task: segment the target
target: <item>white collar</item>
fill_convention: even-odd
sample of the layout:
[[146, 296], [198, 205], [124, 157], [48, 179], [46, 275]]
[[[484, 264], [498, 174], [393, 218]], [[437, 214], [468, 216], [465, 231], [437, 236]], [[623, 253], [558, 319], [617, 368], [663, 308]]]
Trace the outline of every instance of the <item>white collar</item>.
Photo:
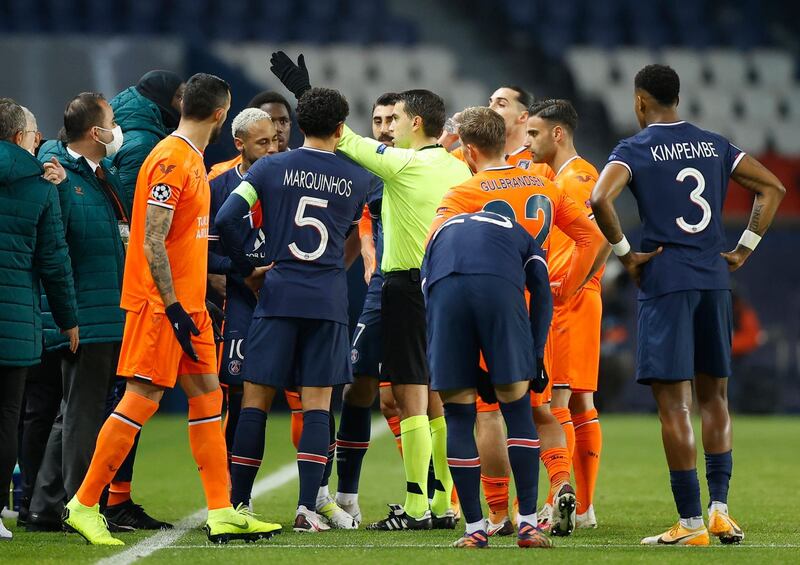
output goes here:
[[559, 169], [556, 173], [554, 177], [558, 177], [567, 166], [570, 163], [575, 160], [581, 158], [577, 154], [576, 155], [567, 160]]
[[510, 165], [502, 165], [504, 166], [500, 166], [487, 168], [480, 172], [490, 171], [494, 171], [507, 170], [515, 168], [514, 166]]
[[202, 157], [203, 157], [203, 153], [195, 146], [193, 142], [186, 137], [180, 134], [173, 132], [171, 135], [179, 138], [183, 140]]
[[680, 120], [680, 121], [668, 123], [654, 123], [647, 126], [648, 127], [653, 127], [657, 126], [662, 127], [667, 127], [679, 125], [686, 123], [685, 120]]
[[234, 168], [234, 169], [241, 180], [242, 178], [243, 180], [243, 176], [240, 169], [241, 164], [237, 164]]
[[524, 145], [523, 145], [518, 148], [505, 156], [507, 157], [514, 156], [521, 153], [526, 150], [529, 149]]
[[83, 158], [90, 167], [95, 174], [100, 165], [99, 164], [80, 154], [75, 151], [68, 146], [66, 146], [68, 154], [72, 156], [76, 160]]

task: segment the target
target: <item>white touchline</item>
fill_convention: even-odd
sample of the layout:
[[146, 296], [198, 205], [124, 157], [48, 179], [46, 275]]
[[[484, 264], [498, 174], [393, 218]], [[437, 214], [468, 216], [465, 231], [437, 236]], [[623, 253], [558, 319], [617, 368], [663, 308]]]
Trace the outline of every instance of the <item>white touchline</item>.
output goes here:
[[[197, 527], [207, 515], [207, 508], [202, 508], [179, 521], [172, 530], [162, 530], [142, 540], [130, 547], [112, 556], [99, 560], [96, 565], [129, 565], [173, 544], [186, 534], [191, 529]], [[254, 499], [266, 493], [279, 488], [297, 477], [297, 465], [295, 460], [281, 467], [277, 470], [253, 484], [252, 497]], [[379, 424], [384, 421], [383, 418], [377, 418], [372, 421], [372, 428], [375, 432], [370, 435], [372, 439], [382, 436], [389, 430], [388, 426]]]

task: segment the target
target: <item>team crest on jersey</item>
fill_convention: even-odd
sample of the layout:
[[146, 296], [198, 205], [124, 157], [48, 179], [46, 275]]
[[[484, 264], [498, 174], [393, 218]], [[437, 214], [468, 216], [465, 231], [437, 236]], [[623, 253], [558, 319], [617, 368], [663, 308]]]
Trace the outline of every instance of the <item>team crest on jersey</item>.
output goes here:
[[355, 363], [358, 361], [359, 357], [359, 353], [357, 349], [353, 348], [351, 351], [351, 363]]
[[152, 187], [151, 192], [151, 196], [154, 201], [159, 202], [166, 202], [170, 199], [171, 195], [171, 186], [164, 184], [159, 184]]
[[159, 164], [159, 168], [164, 176], [165, 175], [166, 175], [176, 168], [176, 165], [165, 165], [162, 163]]
[[242, 364], [240, 360], [233, 360], [229, 363], [228, 372], [232, 375], [236, 375], [240, 374]]
[[381, 155], [384, 154], [385, 150], [386, 150], [387, 146], [386, 144], [380, 144], [376, 149], [376, 153]]
[[531, 160], [520, 160], [517, 164], [516, 166], [522, 169], [529, 170], [531, 165]]

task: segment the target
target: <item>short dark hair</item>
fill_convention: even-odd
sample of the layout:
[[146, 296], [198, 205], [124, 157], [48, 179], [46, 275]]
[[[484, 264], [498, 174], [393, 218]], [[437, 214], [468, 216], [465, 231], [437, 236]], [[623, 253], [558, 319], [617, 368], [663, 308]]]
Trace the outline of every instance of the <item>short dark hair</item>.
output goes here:
[[247, 106], [249, 108], [260, 108], [265, 104], [277, 103], [283, 105], [287, 109], [287, 113], [291, 116], [292, 114], [292, 110], [290, 105], [286, 98], [279, 93], [274, 91], [262, 91], [251, 99]]
[[396, 104], [400, 97], [399, 93], [391, 92], [386, 93], [382, 94], [377, 98], [372, 107], [372, 113], [377, 106], [385, 106], [392, 105]]
[[519, 86], [513, 85], [506, 85], [500, 87], [509, 89], [513, 91], [517, 94], [517, 100], [525, 109], [529, 108], [534, 101], [532, 94], [523, 88]]
[[423, 130], [426, 136], [431, 137], [439, 137], [443, 129], [446, 118], [445, 105], [443, 99], [438, 95], [428, 90], [420, 89], [414, 89], [401, 92], [397, 101], [404, 101], [406, 114], [410, 117], [420, 116], [423, 121]]
[[214, 75], [203, 73], [197, 73], [187, 81], [182, 102], [182, 117], [198, 120], [205, 120], [212, 116], [216, 110], [224, 106], [230, 95], [230, 85], [222, 79]]
[[26, 127], [26, 117], [22, 107], [10, 98], [0, 98], [0, 140], [7, 141], [12, 141], [15, 135], [21, 131], [25, 131]]
[[349, 113], [349, 105], [344, 96], [336, 90], [325, 88], [312, 88], [301, 96], [296, 109], [298, 125], [306, 136], [322, 138], [328, 138], [334, 133], [339, 124], [344, 122]]
[[83, 92], [78, 95], [67, 104], [64, 114], [64, 126], [61, 132], [60, 136], [63, 141], [68, 143], [77, 141], [83, 137], [88, 129], [101, 123], [103, 118], [103, 108], [100, 101], [106, 101], [102, 94], [94, 92]]
[[660, 104], [666, 106], [671, 106], [677, 104], [680, 90], [680, 80], [678, 75], [675, 70], [666, 65], [658, 64], [652, 64], [644, 67], [635, 75], [635, 88], [643, 90], [648, 93]]
[[578, 115], [574, 107], [570, 101], [565, 99], [548, 99], [538, 101], [532, 104], [529, 109], [529, 116], [537, 116], [543, 119], [553, 122], [566, 128], [570, 133], [574, 133], [578, 125]]
[[502, 155], [505, 147], [506, 138], [505, 123], [502, 117], [495, 111], [487, 107], [470, 107], [462, 111], [459, 118], [458, 133], [462, 143], [474, 145], [484, 154], [493, 156]]

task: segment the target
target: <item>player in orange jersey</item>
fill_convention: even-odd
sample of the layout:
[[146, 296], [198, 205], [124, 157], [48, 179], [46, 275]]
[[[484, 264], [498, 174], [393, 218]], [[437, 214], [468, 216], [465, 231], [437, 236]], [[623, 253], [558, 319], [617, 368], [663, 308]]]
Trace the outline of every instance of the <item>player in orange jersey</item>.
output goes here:
[[[550, 234], [555, 225], [576, 242], [576, 247], [567, 270], [562, 277], [554, 281], [553, 292], [556, 302], [564, 301], [576, 293], [587, 277], [603, 242], [597, 226], [585, 215], [582, 208], [568, 197], [557, 185], [545, 178], [533, 175], [522, 169], [505, 164], [504, 155], [484, 154], [480, 148], [466, 143], [463, 147], [467, 162], [477, 174], [466, 182], [450, 190], [443, 198], [431, 228], [431, 234], [447, 219], [457, 214], [484, 210], [496, 212], [516, 220], [531, 233], [546, 253], [550, 246]], [[535, 419], [542, 443], [542, 457], [550, 473], [552, 489], [558, 493], [559, 502], [564, 502], [558, 518], [563, 524], [557, 531], [566, 533], [574, 510], [574, 493], [569, 485], [569, 464], [563, 432], [544, 401], [550, 399], [539, 395], [532, 395]], [[505, 500], [491, 514], [489, 528], [496, 534], [513, 531], [508, 522], [507, 475], [494, 474], [492, 480], [496, 483], [505, 478], [505, 483], [492, 485], [499, 489], [498, 498]], [[481, 453], [483, 462], [502, 472], [508, 469], [507, 457], [497, 449], [484, 449]], [[498, 444], [497, 438], [504, 433], [502, 425], [495, 427], [493, 421], [484, 416], [479, 425], [488, 424], [490, 431], [479, 432], [479, 438], [484, 435], [483, 444]], [[486, 119], [487, 108], [472, 108], [462, 112], [461, 121]], [[486, 414], [497, 411], [497, 405], [480, 404], [479, 410]]]
[[[555, 307], [545, 354], [553, 389], [551, 411], [562, 425], [575, 474], [577, 501], [577, 527], [595, 528], [597, 524], [592, 503], [602, 445], [600, 425], [592, 394], [597, 391], [602, 307], [600, 288], [603, 267], [610, 251], [610, 245], [606, 244], [598, 256], [590, 277], [575, 296]], [[593, 218], [589, 201], [598, 173], [592, 165], [578, 155], [573, 142], [579, 116], [568, 100], [544, 100], [532, 105], [528, 122], [528, 134], [532, 154], [536, 160], [548, 164], [556, 173], [555, 181], [573, 200], [582, 205], [587, 216]], [[550, 276], [557, 281], [568, 267], [575, 243], [557, 228], [552, 231], [549, 259]], [[546, 505], [538, 515], [541, 521], [552, 513], [552, 507]]]
[[139, 430], [156, 411], [165, 390], [179, 383], [189, 399], [189, 442], [199, 471], [208, 506], [207, 533], [211, 541], [267, 538], [282, 527], [255, 520], [249, 513], [233, 509], [230, 504], [225, 442], [220, 423], [222, 394], [216, 372], [216, 354], [211, 319], [206, 309], [204, 280], [207, 268], [210, 192], [201, 151], [218, 136], [230, 106], [230, 91], [228, 83], [212, 75], [196, 74], [187, 83], [183, 100], [181, 121], [175, 133], [160, 142], [143, 163], [137, 181], [120, 307], [126, 310], [126, 321], [117, 373], [129, 379], [124, 396], [99, 433], [95, 453], [81, 487], [65, 507], [64, 522], [94, 545], [125, 545], [111, 535], [97, 506], [102, 492], [126, 456]]

